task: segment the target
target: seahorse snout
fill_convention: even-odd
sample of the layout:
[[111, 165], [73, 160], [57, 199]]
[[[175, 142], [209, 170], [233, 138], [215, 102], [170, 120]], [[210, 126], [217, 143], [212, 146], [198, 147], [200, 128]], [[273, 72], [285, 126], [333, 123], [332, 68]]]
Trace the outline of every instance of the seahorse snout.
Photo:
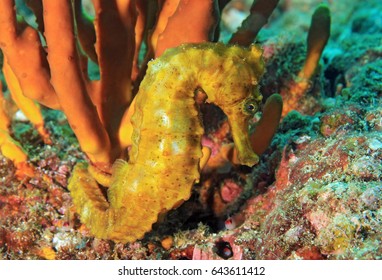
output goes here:
[[250, 137], [248, 129], [248, 120], [244, 119], [239, 120], [237, 119], [232, 120], [228, 117], [235, 146], [237, 153], [237, 158], [240, 164], [245, 165], [251, 167], [258, 163], [259, 159], [258, 155], [254, 152], [250, 141]]

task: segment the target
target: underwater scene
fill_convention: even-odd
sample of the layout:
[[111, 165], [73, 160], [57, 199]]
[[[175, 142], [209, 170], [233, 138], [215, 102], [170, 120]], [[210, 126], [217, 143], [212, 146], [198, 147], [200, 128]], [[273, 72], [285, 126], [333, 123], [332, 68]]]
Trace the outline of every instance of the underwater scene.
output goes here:
[[0, 260], [335, 260], [382, 259], [382, 0], [376, 0], [141, 0], [1, 0], [0, 5], [1, 84], [0, 89]]

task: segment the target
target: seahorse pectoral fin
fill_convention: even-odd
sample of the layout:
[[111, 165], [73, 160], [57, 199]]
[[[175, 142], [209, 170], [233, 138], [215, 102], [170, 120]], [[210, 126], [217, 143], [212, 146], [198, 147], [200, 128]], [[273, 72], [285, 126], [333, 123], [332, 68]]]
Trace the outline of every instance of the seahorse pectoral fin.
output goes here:
[[252, 146], [250, 140], [248, 128], [248, 121], [245, 119], [229, 119], [230, 124], [233, 138], [235, 146], [237, 153], [237, 158], [240, 164], [249, 166], [251, 167], [257, 163], [258, 163], [259, 159], [258, 155], [253, 151]]

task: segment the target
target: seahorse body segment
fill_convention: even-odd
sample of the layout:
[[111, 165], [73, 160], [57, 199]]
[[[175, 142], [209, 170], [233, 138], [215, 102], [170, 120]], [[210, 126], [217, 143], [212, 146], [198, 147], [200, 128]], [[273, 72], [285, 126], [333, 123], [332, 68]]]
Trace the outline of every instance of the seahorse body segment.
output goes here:
[[202, 89], [208, 96], [206, 102], [211, 102], [220, 107], [228, 117], [239, 159], [242, 164], [251, 166], [257, 163], [258, 157], [251, 148], [248, 132], [248, 120], [257, 111], [262, 98], [258, 90], [258, 81], [264, 70], [260, 49], [256, 45], [247, 50], [237, 46], [228, 46], [218, 43], [205, 43], [201, 44], [187, 44], [168, 50], [159, 58], [149, 63], [147, 73], [136, 96], [135, 111], [131, 119], [133, 127], [132, 144], [128, 162], [117, 160], [113, 168], [112, 182], [105, 197], [83, 164], [76, 166], [69, 185], [74, 204], [82, 220], [96, 237], [121, 242], [131, 242], [141, 238], [152, 228], [152, 224], [157, 221], [158, 215], [178, 206], [190, 197], [192, 185], [199, 178], [199, 162], [201, 155], [201, 139], [203, 128], [197, 104], [194, 100], [196, 89]]

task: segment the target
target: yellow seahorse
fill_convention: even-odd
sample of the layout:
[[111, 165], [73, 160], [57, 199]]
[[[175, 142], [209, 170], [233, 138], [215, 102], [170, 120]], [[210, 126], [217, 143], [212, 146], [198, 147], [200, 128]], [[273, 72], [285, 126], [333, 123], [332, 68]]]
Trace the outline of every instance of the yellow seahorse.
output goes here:
[[260, 48], [254, 45], [247, 49], [236, 46], [229, 46], [219, 43], [204, 43], [200, 44], [185, 44], [167, 51], [159, 58], [150, 62], [145, 76], [135, 100], [134, 113], [131, 118], [133, 129], [131, 141], [132, 145], [129, 155], [129, 161], [117, 160], [113, 167], [112, 183], [108, 190], [106, 199], [95, 180], [89, 174], [85, 165], [76, 165], [69, 187], [75, 206], [83, 221], [95, 237], [122, 242], [131, 242], [143, 237], [146, 232], [150, 231], [158, 216], [179, 205], [190, 197], [192, 187], [194, 182], [199, 180], [199, 162], [202, 155], [201, 139], [203, 128], [195, 96], [196, 90], [201, 90], [207, 94], [207, 101], [220, 107], [228, 117], [238, 157], [241, 164], [252, 166], [258, 162], [258, 156], [253, 152], [248, 135], [248, 121], [258, 109], [262, 99], [258, 89], [258, 82], [264, 70]]

